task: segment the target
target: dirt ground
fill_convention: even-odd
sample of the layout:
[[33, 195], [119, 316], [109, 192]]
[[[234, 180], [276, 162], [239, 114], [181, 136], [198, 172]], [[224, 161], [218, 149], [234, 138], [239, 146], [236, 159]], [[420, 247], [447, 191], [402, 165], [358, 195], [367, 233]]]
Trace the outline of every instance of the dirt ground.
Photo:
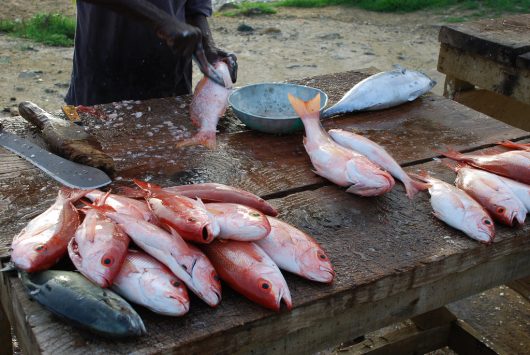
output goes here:
[[[443, 91], [443, 77], [436, 69], [438, 46], [437, 36], [439, 27], [450, 13], [419, 12], [408, 14], [386, 14], [370, 12], [352, 8], [331, 7], [320, 9], [279, 9], [278, 14], [232, 18], [216, 15], [210, 21], [214, 37], [219, 47], [236, 53], [239, 61], [239, 77], [237, 85], [268, 81], [282, 81], [335, 72], [371, 67], [387, 70], [395, 64], [423, 71], [439, 82], [433, 91], [439, 94]], [[4, 79], [0, 83], [0, 108], [7, 115], [21, 100], [31, 100], [49, 110], [57, 110], [62, 105], [69, 81], [73, 48], [48, 47], [2, 34], [0, 38], [0, 76]], [[0, 19], [27, 18], [37, 12], [56, 12], [75, 15], [75, 4], [70, 0], [58, 0], [28, 1], [5, 0]], [[248, 31], [241, 31], [241, 26], [246, 24]], [[195, 82], [199, 76], [196, 69]]]

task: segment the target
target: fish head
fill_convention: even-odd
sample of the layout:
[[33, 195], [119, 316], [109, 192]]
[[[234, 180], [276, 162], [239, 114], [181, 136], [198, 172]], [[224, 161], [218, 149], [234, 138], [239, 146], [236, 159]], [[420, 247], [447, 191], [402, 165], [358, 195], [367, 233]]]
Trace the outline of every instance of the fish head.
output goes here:
[[270, 309], [277, 311], [281, 310], [282, 302], [288, 310], [292, 309], [292, 301], [289, 289], [285, 280], [279, 270], [275, 268], [276, 269], [264, 270], [254, 270], [259, 277], [255, 280], [255, 284], [248, 285], [249, 289], [248, 290], [251, 295], [251, 299], [264, 306]]
[[493, 220], [489, 216], [483, 209], [469, 211], [472, 213], [466, 213], [466, 219], [472, 223], [466, 224], [467, 228], [466, 233], [474, 239], [480, 242], [488, 244], [492, 243], [494, 239], [495, 235], [495, 229]]
[[299, 271], [308, 278], [318, 282], [331, 283], [336, 276], [329, 258], [321, 248], [311, 243], [304, 253], [300, 256], [299, 261], [301, 266]]
[[502, 223], [506, 224], [513, 227], [514, 221], [520, 224], [524, 223], [527, 211], [520, 201], [520, 200], [511, 196], [500, 194], [496, 194], [491, 197], [489, 202], [488, 210], [492, 215], [496, 219]]
[[36, 237], [31, 238], [26, 238], [15, 241], [12, 246], [11, 259], [13, 261], [17, 268], [29, 272], [37, 271], [55, 263], [62, 253], [58, 253], [57, 248], [50, 243], [45, 242], [47, 238]]
[[190, 248], [193, 253], [191, 266], [185, 268], [189, 275], [190, 275], [194, 290], [207, 304], [213, 307], [217, 306], [221, 301], [222, 297], [221, 284], [219, 276], [217, 272], [207, 257], [200, 250], [195, 247], [190, 245]]
[[409, 85], [411, 90], [409, 96], [408, 100], [412, 101], [423, 94], [429, 91], [437, 84], [435, 80], [432, 79], [425, 74], [421, 72], [412, 70], [404, 70], [403, 75], [407, 76]]
[[149, 300], [150, 308], [161, 314], [170, 315], [181, 315], [187, 313], [189, 309], [189, 297], [184, 283], [173, 275], [168, 269], [164, 272], [159, 272], [143, 273], [139, 291], [142, 292], [143, 298]]
[[83, 242], [81, 247], [76, 237], [72, 238], [68, 246], [70, 257], [76, 268], [88, 278], [100, 286], [104, 288], [110, 287], [114, 279], [120, 270], [128, 250], [129, 238], [116, 225], [114, 231], [111, 235], [98, 235], [93, 242]]
[[346, 191], [363, 196], [376, 196], [381, 195], [391, 190], [395, 183], [395, 182], [391, 175], [385, 171], [379, 169], [371, 164], [357, 164], [354, 169], [348, 162], [347, 169], [348, 179], [353, 183]]

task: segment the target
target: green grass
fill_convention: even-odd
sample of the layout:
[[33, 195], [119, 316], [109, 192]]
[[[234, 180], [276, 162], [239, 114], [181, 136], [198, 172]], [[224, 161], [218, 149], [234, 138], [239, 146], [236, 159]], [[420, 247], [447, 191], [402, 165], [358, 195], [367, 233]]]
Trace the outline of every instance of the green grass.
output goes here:
[[461, 9], [466, 10], [477, 10], [481, 8], [493, 12], [527, 12], [530, 7], [530, 0], [281, 0], [273, 4], [276, 6], [293, 7], [320, 7], [336, 5], [342, 5], [353, 6], [373, 11], [388, 12], [409, 12], [424, 9], [456, 6]]
[[72, 46], [74, 43], [75, 30], [76, 22], [75, 18], [69, 17], [59, 14], [37, 14], [31, 18], [23, 21], [3, 20], [0, 21], [0, 32], [4, 32], [15, 36], [29, 39], [38, 42], [53, 46]]

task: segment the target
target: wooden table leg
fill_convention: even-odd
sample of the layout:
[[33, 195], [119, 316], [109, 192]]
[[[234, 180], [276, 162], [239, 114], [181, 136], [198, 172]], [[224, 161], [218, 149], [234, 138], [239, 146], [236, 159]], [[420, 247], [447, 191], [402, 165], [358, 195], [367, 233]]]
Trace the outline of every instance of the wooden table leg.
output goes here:
[[526, 277], [528, 278], [518, 279], [520, 280], [515, 280], [507, 284], [508, 288], [509, 287], [518, 293], [528, 301], [530, 301], [530, 277]]
[[12, 355], [13, 353], [12, 345], [11, 330], [11, 326], [6, 314], [4, 310], [2, 305], [0, 303], [0, 354]]
[[456, 78], [451, 76], [447, 75], [445, 80], [444, 87], [444, 91], [443, 95], [450, 99], [454, 99], [456, 93], [463, 91], [466, 91], [474, 89], [476, 87], [470, 83]]

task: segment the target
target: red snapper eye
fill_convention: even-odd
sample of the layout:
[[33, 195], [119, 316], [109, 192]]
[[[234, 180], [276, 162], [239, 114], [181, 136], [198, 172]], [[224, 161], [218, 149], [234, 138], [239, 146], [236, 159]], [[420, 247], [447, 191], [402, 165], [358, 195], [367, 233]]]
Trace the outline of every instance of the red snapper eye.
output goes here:
[[267, 280], [263, 279], [260, 278], [258, 281], [258, 285], [261, 291], [265, 293], [267, 293], [271, 292], [272, 288], [272, 284]]
[[45, 244], [39, 244], [34, 247], [34, 250], [39, 253], [41, 253], [45, 251], [46, 251], [47, 248]]
[[220, 282], [220, 279], [218, 275], [215, 271], [212, 271], [211, 277], [213, 277], [211, 278], [217, 282]]
[[176, 288], [180, 287], [181, 283], [180, 281], [176, 280], [172, 280], [171, 283], [171, 285], [175, 287]]
[[104, 255], [101, 260], [101, 264], [106, 267], [111, 267], [114, 263], [114, 257], [109, 255]]
[[483, 221], [483, 223], [489, 226], [489, 225], [493, 225], [492, 221], [486, 218], [484, 218]]
[[505, 212], [505, 208], [503, 207], [497, 207], [496, 212], [499, 214], [503, 214]]
[[321, 251], [318, 251], [317, 254], [319, 259], [323, 260], [327, 260], [327, 256]]

